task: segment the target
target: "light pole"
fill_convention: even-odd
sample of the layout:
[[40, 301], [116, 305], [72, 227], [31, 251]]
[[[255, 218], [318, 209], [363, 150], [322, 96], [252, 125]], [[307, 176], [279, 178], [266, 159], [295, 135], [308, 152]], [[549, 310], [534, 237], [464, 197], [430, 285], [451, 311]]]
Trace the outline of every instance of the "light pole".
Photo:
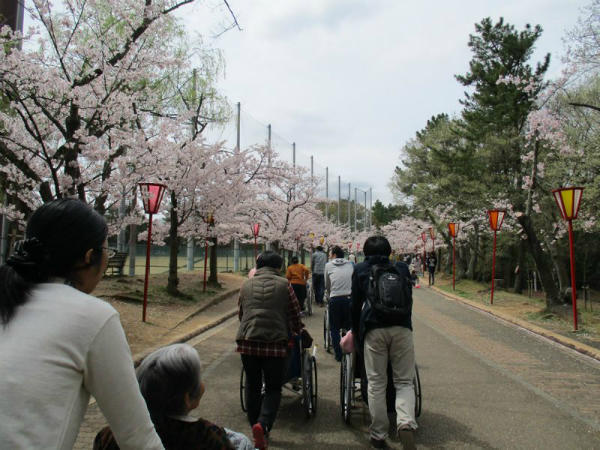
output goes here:
[[487, 212], [491, 229], [494, 231], [493, 248], [492, 273], [491, 291], [490, 304], [493, 304], [495, 272], [495, 265], [496, 245], [497, 231], [499, 231], [503, 221], [506, 211], [494, 209], [495, 210], [488, 210]]
[[452, 236], [453, 250], [453, 254], [452, 258], [453, 262], [453, 290], [455, 290], [455, 239], [459, 230], [459, 225], [458, 223], [450, 222], [452, 223], [448, 223], [448, 227], [451, 238]]
[[160, 205], [166, 186], [158, 183], [138, 183], [145, 212], [149, 215], [149, 222], [147, 238], [147, 248], [145, 274], [143, 302], [143, 314], [142, 319], [144, 323], [146, 320], [147, 300], [148, 280], [149, 276], [150, 258], [151, 235], [152, 229], [152, 216], [158, 212]]
[[584, 187], [567, 187], [553, 190], [552, 192], [561, 214], [562, 218], [568, 222], [569, 247], [570, 251], [571, 290], [573, 315], [574, 331], [577, 331], [578, 327], [577, 314], [576, 297], [575, 266], [573, 240], [572, 220], [577, 218]]

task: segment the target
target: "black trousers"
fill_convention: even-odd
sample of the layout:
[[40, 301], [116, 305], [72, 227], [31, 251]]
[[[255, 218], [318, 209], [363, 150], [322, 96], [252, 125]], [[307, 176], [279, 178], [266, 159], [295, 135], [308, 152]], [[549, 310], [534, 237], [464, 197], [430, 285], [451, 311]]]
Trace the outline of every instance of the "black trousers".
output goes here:
[[[254, 356], [242, 354], [241, 357], [246, 376], [246, 393], [247, 415], [250, 425], [260, 422], [265, 430], [270, 431], [274, 422], [280, 405], [282, 388], [285, 374], [287, 358], [281, 357], [266, 357]], [[264, 377], [265, 391], [264, 397], [261, 398], [261, 393]]]
[[307, 294], [307, 290], [306, 285], [296, 284], [291, 283], [291, 285], [299, 302], [302, 311], [303, 310], [304, 310], [305, 301]]
[[315, 300], [317, 304], [322, 305], [324, 301], [323, 299], [324, 293], [324, 274], [314, 274], [313, 272], [312, 279], [313, 284], [313, 288], [315, 295]]

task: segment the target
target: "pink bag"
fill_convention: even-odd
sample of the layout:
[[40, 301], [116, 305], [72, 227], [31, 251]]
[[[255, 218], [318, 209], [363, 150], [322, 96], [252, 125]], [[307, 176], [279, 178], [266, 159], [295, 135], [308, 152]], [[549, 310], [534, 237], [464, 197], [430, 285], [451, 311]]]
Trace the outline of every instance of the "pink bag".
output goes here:
[[344, 354], [345, 353], [350, 353], [354, 352], [354, 339], [352, 331], [350, 330], [342, 337], [340, 342], [340, 346]]

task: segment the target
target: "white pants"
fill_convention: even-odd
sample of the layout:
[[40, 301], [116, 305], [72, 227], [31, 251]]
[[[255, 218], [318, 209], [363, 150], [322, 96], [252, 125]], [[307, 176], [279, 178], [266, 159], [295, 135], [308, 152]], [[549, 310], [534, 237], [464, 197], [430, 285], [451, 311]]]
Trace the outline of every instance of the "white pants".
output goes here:
[[368, 331], [365, 338], [364, 353], [365, 368], [368, 381], [368, 400], [372, 421], [370, 429], [371, 437], [377, 439], [386, 439], [389, 426], [386, 401], [387, 373], [388, 360], [392, 363], [393, 380], [396, 391], [395, 407], [397, 416], [397, 427], [404, 429], [417, 429], [415, 418], [415, 397], [413, 383], [415, 371], [415, 360], [412, 331], [406, 327], [394, 326], [383, 328], [378, 328]]

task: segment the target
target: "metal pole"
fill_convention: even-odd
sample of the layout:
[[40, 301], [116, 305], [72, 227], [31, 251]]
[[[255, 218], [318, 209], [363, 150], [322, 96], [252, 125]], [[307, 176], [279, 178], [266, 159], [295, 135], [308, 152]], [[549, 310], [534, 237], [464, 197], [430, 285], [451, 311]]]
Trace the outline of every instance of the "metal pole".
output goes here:
[[347, 203], [348, 209], [347, 218], [348, 222], [348, 226], [351, 230], [351, 183], [348, 183], [348, 205]]
[[492, 273], [492, 277], [491, 292], [490, 304], [493, 304], [494, 289], [495, 271], [495, 264], [496, 244], [496, 230], [494, 230], [493, 249]]
[[337, 219], [336, 223], [339, 227], [340, 222], [340, 218], [341, 198], [341, 176], [338, 175], [338, 196], [337, 215]]
[[373, 187], [369, 188], [369, 206], [370, 204], [369, 211], [369, 229], [371, 229], [372, 225], [372, 188]]
[[455, 238], [453, 235], [453, 290], [455, 290]]
[[326, 220], [330, 219], [329, 218], [329, 211], [328, 194], [329, 180], [329, 176], [328, 167], [325, 168], [326, 180], [326, 187], [325, 185], [326, 191], [326, 195], [325, 212]]
[[[233, 255], [233, 271], [238, 273], [240, 266], [240, 257], [239, 240], [235, 236], [233, 246], [234, 244]], [[239, 154], [241, 147], [241, 136], [240, 132], [241, 128], [241, 105], [239, 101], [237, 104], [237, 131], [236, 150]], [[270, 130], [270, 124], [269, 127]]]
[[295, 141], [292, 145], [292, 153], [293, 167], [295, 170], [296, 166], [296, 144]]
[[152, 221], [152, 214], [149, 214], [149, 223], [147, 241], [146, 263], [145, 272], [144, 290], [143, 301], [143, 322], [146, 322], [147, 298], [148, 283], [150, 263], [150, 249], [151, 243]]
[[364, 207], [365, 211], [364, 212], [364, 216], [363, 231], [366, 230], [367, 224], [367, 193], [368, 192], [364, 191]]
[[575, 271], [574, 249], [573, 242], [573, 235], [572, 222], [570, 219], [568, 222], [569, 241], [570, 259], [571, 281], [571, 289], [572, 303], [573, 315], [574, 331], [578, 330], [577, 310], [576, 301], [576, 294]]
[[313, 180], [314, 176], [314, 158], [311, 154], [310, 159], [310, 163], [311, 177], [311, 181]]
[[358, 190], [355, 186], [354, 191], [354, 231], [357, 231], [357, 190]]

